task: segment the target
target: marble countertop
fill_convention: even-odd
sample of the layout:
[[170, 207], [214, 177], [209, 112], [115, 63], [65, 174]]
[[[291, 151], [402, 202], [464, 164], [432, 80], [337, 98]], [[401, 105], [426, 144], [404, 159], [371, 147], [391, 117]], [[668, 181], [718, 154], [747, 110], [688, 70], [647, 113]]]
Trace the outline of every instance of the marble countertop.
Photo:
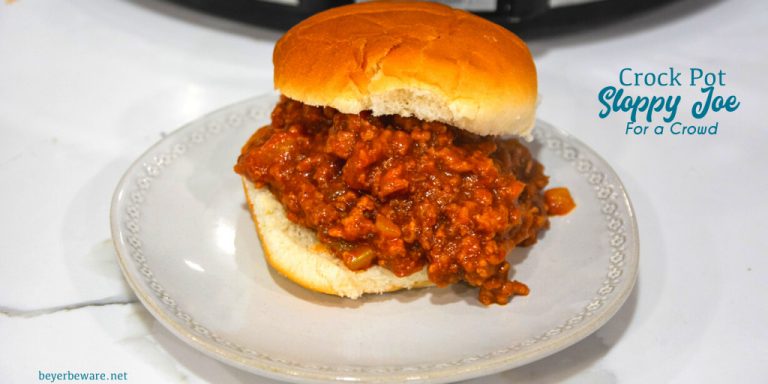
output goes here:
[[[467, 383], [679, 383], [763, 382], [768, 375], [768, 242], [763, 222], [768, 212], [768, 150], [768, 95], [768, 49], [768, 2], [738, 1], [681, 1], [623, 21], [584, 32], [529, 41], [538, 65], [541, 95], [540, 118], [573, 133], [611, 163], [626, 185], [637, 212], [641, 242], [640, 278], [634, 291], [619, 313], [597, 332], [564, 351], [521, 368], [474, 380]], [[128, 382], [252, 383], [273, 381], [235, 369], [201, 354], [168, 332], [138, 302], [121, 276], [110, 238], [108, 215], [111, 195], [122, 173], [145, 149], [176, 128], [212, 110], [272, 89], [271, 51], [279, 33], [215, 18], [160, 1], [19, 0], [0, 4], [0, 199], [0, 383], [39, 382], [39, 373], [82, 370], [126, 373]], [[620, 69], [663, 70], [696, 67], [727, 71], [727, 93], [737, 95], [742, 104], [736, 112], [718, 115], [719, 131], [716, 136], [626, 136], [626, 118], [615, 114], [599, 120], [597, 94], [606, 85], [615, 84]], [[659, 89], [636, 89], [636, 93], [652, 95]]]

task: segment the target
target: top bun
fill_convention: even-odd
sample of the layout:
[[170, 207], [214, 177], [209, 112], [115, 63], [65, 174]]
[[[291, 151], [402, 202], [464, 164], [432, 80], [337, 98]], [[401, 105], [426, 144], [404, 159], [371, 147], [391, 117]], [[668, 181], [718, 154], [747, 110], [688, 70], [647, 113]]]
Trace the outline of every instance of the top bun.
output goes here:
[[519, 135], [528, 138], [534, 123], [537, 94], [536, 70], [529, 49], [517, 36], [500, 26], [470, 13], [434, 3], [408, 2], [368, 2], [339, 7], [316, 14], [290, 29], [277, 43], [273, 54], [275, 87], [285, 96], [313, 106], [330, 106], [344, 113], [354, 114], [369, 109], [376, 115], [414, 116], [425, 121], [440, 121], [482, 135]]

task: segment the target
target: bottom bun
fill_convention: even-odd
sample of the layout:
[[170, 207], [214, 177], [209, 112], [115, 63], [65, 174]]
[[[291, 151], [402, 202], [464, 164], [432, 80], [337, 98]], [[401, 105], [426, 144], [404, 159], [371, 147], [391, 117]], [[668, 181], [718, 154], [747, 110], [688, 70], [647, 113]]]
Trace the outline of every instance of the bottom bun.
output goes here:
[[388, 269], [378, 266], [373, 266], [363, 271], [351, 271], [319, 241], [313, 231], [289, 220], [282, 205], [267, 188], [256, 188], [254, 184], [243, 177], [243, 185], [251, 214], [268, 263], [281, 274], [296, 283], [311, 290], [355, 299], [366, 293], [380, 293], [435, 285], [428, 280], [426, 268], [406, 277], [397, 277]]

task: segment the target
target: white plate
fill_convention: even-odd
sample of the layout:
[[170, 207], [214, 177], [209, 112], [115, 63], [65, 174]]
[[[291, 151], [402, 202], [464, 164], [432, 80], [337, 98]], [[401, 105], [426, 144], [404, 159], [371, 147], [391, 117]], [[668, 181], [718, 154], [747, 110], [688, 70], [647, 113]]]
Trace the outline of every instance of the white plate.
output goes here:
[[116, 188], [111, 211], [112, 234], [123, 273], [141, 301], [158, 320], [184, 341], [217, 359], [265, 376], [292, 381], [444, 382], [485, 375], [523, 365], [556, 352], [586, 337], [613, 316], [628, 296], [636, 279], [639, 252], [636, 222], [626, 192], [610, 167], [585, 145], [563, 132], [539, 121], [531, 147], [551, 178], [550, 186], [568, 186], [578, 206], [568, 216], [551, 218], [551, 227], [533, 248], [515, 250], [510, 257], [516, 270], [514, 277], [532, 288], [529, 297], [516, 297], [509, 305], [482, 307], [476, 299], [477, 291], [461, 285], [444, 289], [432, 288], [365, 297], [356, 301], [307, 291], [280, 276], [267, 267], [233, 167], [241, 147], [256, 128], [267, 124], [277, 96], [267, 95], [231, 105], [183, 127], [153, 146], [132, 165]]

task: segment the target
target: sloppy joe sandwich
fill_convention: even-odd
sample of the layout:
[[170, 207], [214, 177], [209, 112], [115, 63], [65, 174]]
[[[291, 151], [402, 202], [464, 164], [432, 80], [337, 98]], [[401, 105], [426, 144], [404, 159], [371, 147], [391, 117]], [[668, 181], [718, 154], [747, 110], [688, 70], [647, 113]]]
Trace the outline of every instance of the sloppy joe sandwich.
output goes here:
[[[542, 191], [549, 181], [542, 167], [514, 137], [528, 137], [534, 124], [537, 89], [535, 65], [525, 44], [508, 30], [469, 13], [434, 3], [400, 2], [379, 2], [348, 5], [322, 12], [296, 25], [277, 42], [273, 56], [275, 85], [282, 95], [271, 116], [271, 124], [257, 130], [243, 148], [234, 170], [241, 175], [254, 221], [269, 265], [293, 281], [315, 291], [349, 297], [431, 285], [444, 286], [462, 282], [478, 288], [482, 304], [505, 304], [515, 295], [528, 295], [528, 286], [510, 279], [511, 267], [505, 256], [512, 247], [534, 245], [540, 232], [549, 226], [547, 202]], [[559, 193], [557, 200], [560, 208], [569, 201]]]

